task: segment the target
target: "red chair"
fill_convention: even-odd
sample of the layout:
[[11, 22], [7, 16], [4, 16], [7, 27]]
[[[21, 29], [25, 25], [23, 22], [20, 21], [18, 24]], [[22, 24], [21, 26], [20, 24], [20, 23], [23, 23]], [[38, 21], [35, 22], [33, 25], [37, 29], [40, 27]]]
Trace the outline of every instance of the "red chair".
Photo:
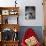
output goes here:
[[[32, 30], [34, 29], [30, 28], [26, 30], [28, 31], [25, 32], [24, 38], [23, 36], [21, 44], [23, 46], [27, 46], [25, 42], [25, 39], [29, 39], [27, 38], [34, 36], [37, 40], [37, 36], [36, 33]], [[41, 46], [40, 42], [38, 41], [36, 45], [34, 46]]]

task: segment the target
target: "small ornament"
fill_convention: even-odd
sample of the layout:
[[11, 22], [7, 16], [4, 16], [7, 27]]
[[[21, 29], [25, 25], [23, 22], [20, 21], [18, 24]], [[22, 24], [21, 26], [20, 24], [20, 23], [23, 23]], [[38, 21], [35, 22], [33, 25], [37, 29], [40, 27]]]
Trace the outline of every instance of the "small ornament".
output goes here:
[[8, 24], [8, 19], [9, 18], [5, 19], [5, 24]]
[[18, 0], [15, 0], [15, 8], [17, 3], [16, 1]]

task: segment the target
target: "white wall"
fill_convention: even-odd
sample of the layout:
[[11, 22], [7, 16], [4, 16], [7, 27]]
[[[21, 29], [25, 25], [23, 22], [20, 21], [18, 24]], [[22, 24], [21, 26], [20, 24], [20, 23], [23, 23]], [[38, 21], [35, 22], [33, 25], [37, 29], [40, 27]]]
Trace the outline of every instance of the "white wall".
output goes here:
[[[43, 26], [43, 11], [42, 0], [17, 0], [17, 2], [18, 4], [16, 5], [20, 7], [19, 12], [19, 16], [20, 14], [19, 19], [19, 24], [22, 26]], [[27, 20], [29, 21], [25, 20], [25, 6], [35, 6], [36, 8], [36, 19], [34, 20]], [[3, 6], [8, 7], [6, 6], [10, 7], [8, 6], [14, 6], [15, 5], [14, 1], [16, 0], [0, 0], [0, 6], [5, 7]]]

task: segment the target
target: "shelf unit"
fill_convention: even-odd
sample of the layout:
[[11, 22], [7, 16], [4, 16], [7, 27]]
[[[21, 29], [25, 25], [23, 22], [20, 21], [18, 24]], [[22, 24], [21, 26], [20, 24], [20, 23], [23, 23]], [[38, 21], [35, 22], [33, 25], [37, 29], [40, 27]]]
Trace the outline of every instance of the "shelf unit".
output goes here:
[[[0, 46], [18, 46], [19, 39], [16, 40], [16, 39], [15, 40], [13, 39], [13, 40], [9, 40], [7, 41], [7, 40], [4, 40], [2, 36], [2, 34], [4, 35], [2, 32], [5, 32], [4, 30], [8, 31], [10, 28], [13, 32], [17, 33], [19, 31], [19, 28], [20, 27], [18, 23], [18, 18], [19, 18], [19, 7], [0, 7], [0, 32], [1, 32], [1, 38], [0, 39], [2, 40], [0, 41]], [[18, 35], [16, 34], [16, 36]], [[11, 17], [11, 18], [8, 18]], [[15, 22], [13, 23], [13, 22]], [[7, 29], [7, 30], [6, 29]], [[11, 31], [10, 31], [11, 32]], [[15, 37], [15, 36], [14, 37]], [[2, 39], [3, 39], [3, 40]]]

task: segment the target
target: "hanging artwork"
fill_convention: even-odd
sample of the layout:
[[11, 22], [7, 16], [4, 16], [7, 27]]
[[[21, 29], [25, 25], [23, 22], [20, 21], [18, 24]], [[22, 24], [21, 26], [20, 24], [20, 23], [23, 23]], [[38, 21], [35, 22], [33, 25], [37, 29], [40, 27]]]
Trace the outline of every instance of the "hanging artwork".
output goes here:
[[35, 10], [35, 6], [26, 6], [25, 9], [25, 19], [35, 19], [36, 17]]

